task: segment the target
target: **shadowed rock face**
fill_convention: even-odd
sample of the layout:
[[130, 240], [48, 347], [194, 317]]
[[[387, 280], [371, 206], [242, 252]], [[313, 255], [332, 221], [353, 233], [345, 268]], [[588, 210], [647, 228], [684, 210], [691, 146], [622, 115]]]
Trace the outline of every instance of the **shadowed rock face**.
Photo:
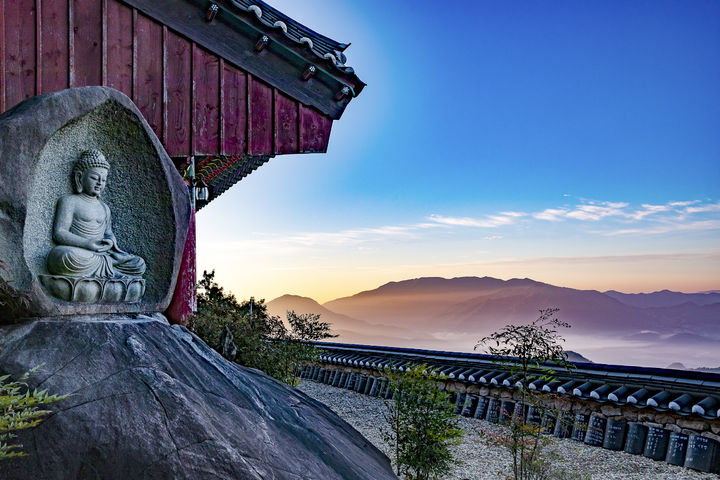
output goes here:
[[56, 393], [69, 393], [73, 395], [51, 409], [55, 411], [38, 427], [22, 434], [20, 440], [28, 457], [3, 462], [3, 479], [41, 478], [46, 479], [87, 478], [116, 479], [345, 479], [395, 479], [387, 458], [327, 407], [257, 371], [228, 362], [180, 325], [169, 326], [160, 314], [150, 317], [117, 315], [78, 317], [73, 321], [40, 319], [19, 325], [0, 327], [0, 371], [17, 375], [41, 364], [30, 385]]

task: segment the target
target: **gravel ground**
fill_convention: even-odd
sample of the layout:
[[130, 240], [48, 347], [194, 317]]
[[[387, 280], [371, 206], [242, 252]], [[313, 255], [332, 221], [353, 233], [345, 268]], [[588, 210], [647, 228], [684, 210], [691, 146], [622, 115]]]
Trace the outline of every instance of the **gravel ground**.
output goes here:
[[[651, 460], [645, 457], [593, 447], [568, 439], [553, 439], [553, 445], [547, 448], [564, 459], [557, 463], [569, 471], [582, 472], [593, 480], [719, 480], [720, 476], [701, 473]], [[325, 404], [355, 428], [377, 447], [391, 457], [389, 449], [381, 438], [380, 429], [384, 422], [384, 400], [359, 394], [355, 392], [309, 381], [303, 380], [298, 388], [311, 397]], [[500, 432], [505, 428], [489, 422], [461, 417], [461, 426], [466, 432], [462, 444], [456, 447], [456, 457], [464, 461], [445, 480], [496, 480], [502, 478], [502, 473], [509, 473], [510, 456], [505, 448], [487, 445], [478, 432], [480, 428], [489, 432]]]

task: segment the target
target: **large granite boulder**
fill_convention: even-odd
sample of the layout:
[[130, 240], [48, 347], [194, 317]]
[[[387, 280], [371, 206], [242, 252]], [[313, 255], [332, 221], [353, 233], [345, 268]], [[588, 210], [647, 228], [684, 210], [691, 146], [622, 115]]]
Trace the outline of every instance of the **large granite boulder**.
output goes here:
[[31, 385], [55, 393], [68, 393], [72, 396], [51, 408], [55, 411], [37, 428], [22, 433], [20, 440], [29, 456], [3, 462], [2, 479], [258, 479], [326, 480], [339, 479], [395, 479], [387, 458], [349, 425], [323, 405], [260, 372], [228, 362], [182, 326], [169, 326], [160, 314], [149, 316], [90, 316], [69, 321], [48, 318], [0, 328], [0, 371], [17, 375], [41, 364]]
[[[82, 87], [30, 98], [0, 116], [0, 259], [4, 264], [2, 276], [18, 290], [28, 294], [32, 303], [27, 316], [47, 316], [102, 313], [163, 312], [169, 305], [179, 269], [190, 215], [189, 195], [185, 184], [156, 136], [132, 101], [119, 91], [104, 87]], [[106, 182], [95, 199], [88, 197], [82, 177], [75, 178], [78, 164], [83, 162], [86, 168], [79, 170], [82, 175], [92, 167], [105, 166]], [[98, 230], [101, 220], [112, 226], [113, 250], [94, 254], [85, 242], [105, 233]], [[64, 210], [69, 211], [64, 237], [57, 234], [62, 199], [68, 197]]]
[[22, 323], [0, 326], [0, 373], [18, 376], [38, 366], [29, 386], [71, 396], [53, 407], [53, 413], [38, 427], [21, 433], [20, 440], [29, 456], [2, 462], [2, 479], [319, 479], [395, 479], [387, 458], [356, 431], [321, 404], [257, 371], [228, 362], [182, 326], [171, 326], [160, 313], [168, 307], [176, 282], [190, 218], [189, 192], [163, 148], [135, 105], [122, 93], [103, 87], [84, 87], [31, 98], [0, 116], [0, 260], [5, 265], [1, 276], [30, 301]]

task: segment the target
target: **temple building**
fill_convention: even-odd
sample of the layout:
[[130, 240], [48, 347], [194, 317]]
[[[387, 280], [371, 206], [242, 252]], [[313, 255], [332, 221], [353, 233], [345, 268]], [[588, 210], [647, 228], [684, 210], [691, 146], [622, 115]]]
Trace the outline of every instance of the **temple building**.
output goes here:
[[[344, 50], [348, 47], [311, 30], [258, 0], [0, 0], [0, 114], [30, 97], [74, 87], [100, 85], [116, 88], [134, 101], [186, 180], [199, 210], [276, 155], [326, 152], [333, 121], [339, 119], [350, 101], [366, 86], [346, 63]], [[168, 315], [172, 321], [185, 323], [195, 303], [195, 223], [192, 219], [181, 272]]]

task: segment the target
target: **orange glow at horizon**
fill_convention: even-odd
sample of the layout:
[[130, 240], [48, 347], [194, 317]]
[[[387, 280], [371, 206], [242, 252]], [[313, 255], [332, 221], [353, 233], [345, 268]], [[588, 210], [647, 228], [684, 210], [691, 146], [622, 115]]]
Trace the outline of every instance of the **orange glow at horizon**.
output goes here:
[[520, 259], [474, 262], [463, 265], [393, 265], [389, 259], [386, 265], [358, 265], [350, 258], [338, 259], [337, 266], [321, 261], [316, 266], [299, 264], [285, 267], [274, 267], [269, 258], [246, 258], [242, 264], [236, 259], [200, 245], [198, 271], [215, 268], [217, 281], [240, 298], [265, 298], [266, 302], [285, 294], [309, 297], [321, 303], [373, 289], [389, 282], [422, 277], [437, 277], [488, 276], [506, 280], [512, 278], [526, 278], [562, 287], [602, 291], [617, 290], [626, 293], [647, 293], [664, 289], [689, 293], [720, 289], [720, 253], [639, 258], [631, 256], [604, 257]]

